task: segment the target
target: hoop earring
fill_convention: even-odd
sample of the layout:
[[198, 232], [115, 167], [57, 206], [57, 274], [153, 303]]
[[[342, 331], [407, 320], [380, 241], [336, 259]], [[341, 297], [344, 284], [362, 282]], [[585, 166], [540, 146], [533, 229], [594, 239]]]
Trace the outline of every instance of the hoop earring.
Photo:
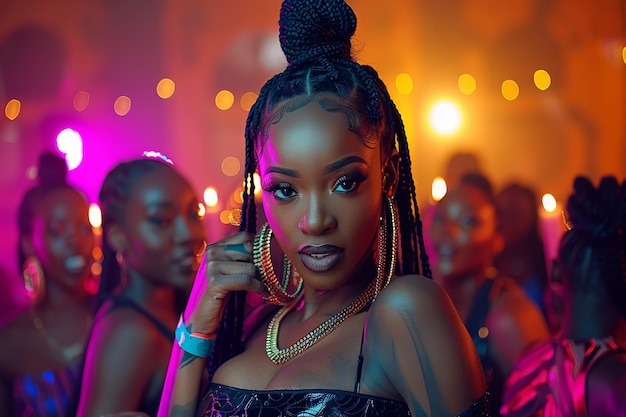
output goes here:
[[[263, 298], [267, 301], [274, 304], [283, 305], [291, 303], [299, 294], [302, 288], [303, 283], [302, 279], [289, 260], [286, 255], [283, 255], [283, 274], [282, 281], [279, 281], [274, 269], [272, 262], [270, 241], [273, 233], [268, 223], [264, 223], [260, 231], [255, 237], [253, 244], [253, 261], [259, 270], [264, 284], [270, 295]], [[295, 291], [290, 295], [287, 291], [289, 285], [292, 281], [297, 282]]]
[[397, 261], [399, 224], [399, 219], [397, 207], [391, 198], [384, 192], [383, 197], [385, 202], [383, 210], [384, 212], [380, 218], [379, 235], [377, 272], [375, 297], [388, 285], [394, 274]]
[[36, 256], [28, 256], [25, 261], [22, 268], [25, 289], [28, 297], [33, 304], [38, 304], [44, 299], [45, 293], [45, 276], [40, 262]]

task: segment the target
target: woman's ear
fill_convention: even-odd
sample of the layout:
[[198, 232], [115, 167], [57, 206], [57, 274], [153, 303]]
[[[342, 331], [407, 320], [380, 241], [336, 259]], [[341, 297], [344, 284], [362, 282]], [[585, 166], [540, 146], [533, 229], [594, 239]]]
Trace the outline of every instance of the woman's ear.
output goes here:
[[388, 157], [383, 167], [383, 183], [382, 185], [384, 193], [392, 199], [395, 194], [399, 179], [399, 171], [400, 155], [395, 149], [392, 154]]

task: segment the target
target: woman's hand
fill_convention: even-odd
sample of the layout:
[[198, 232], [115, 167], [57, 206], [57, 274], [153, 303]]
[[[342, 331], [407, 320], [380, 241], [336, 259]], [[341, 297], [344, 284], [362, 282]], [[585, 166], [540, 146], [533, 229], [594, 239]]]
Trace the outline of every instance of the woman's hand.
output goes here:
[[185, 323], [192, 326], [193, 333], [211, 334], [217, 331], [229, 294], [234, 291], [249, 291], [267, 295], [265, 288], [258, 278], [258, 271], [253, 262], [252, 251], [252, 242], [255, 236], [245, 232], [241, 232], [235, 235], [222, 240], [207, 247], [195, 280], [184, 315]]

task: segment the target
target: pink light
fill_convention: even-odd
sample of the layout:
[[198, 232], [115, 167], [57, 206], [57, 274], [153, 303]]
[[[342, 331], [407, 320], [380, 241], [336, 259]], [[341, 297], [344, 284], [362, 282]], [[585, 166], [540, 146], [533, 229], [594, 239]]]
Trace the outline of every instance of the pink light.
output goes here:
[[72, 170], [78, 167], [81, 163], [83, 159], [83, 143], [82, 138], [78, 132], [70, 128], [65, 128], [57, 135], [56, 142], [58, 150], [64, 154], [68, 165], [68, 169]]

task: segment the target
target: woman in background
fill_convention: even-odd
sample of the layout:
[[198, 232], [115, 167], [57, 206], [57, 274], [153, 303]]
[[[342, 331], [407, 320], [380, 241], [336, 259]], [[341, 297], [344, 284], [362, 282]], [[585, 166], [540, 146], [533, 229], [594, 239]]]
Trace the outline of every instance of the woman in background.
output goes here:
[[508, 417], [540, 416], [553, 417], [580, 416], [597, 417], [626, 417], [626, 180], [619, 184], [615, 177], [610, 176], [602, 179], [596, 188], [587, 177], [577, 177], [572, 185], [574, 189], [567, 203], [567, 230], [561, 239], [556, 266], [550, 278], [550, 288], [563, 307], [560, 332], [556, 337], [523, 356], [518, 362], [507, 380], [502, 407], [502, 415]]
[[99, 417], [104, 414], [126, 411], [141, 411], [150, 416], [156, 415], [177, 320], [181, 309], [177, 304], [177, 293], [188, 295], [205, 243], [205, 230], [199, 214], [199, 202], [189, 182], [170, 164], [160, 159], [136, 159], [118, 164], [106, 176], [99, 195], [103, 219], [103, 268], [100, 286], [100, 306], [96, 315], [86, 354], [76, 417]]
[[37, 184], [26, 192], [19, 205], [17, 219], [19, 231], [18, 258], [30, 304], [26, 311], [0, 329], [0, 415], [20, 417], [63, 417], [77, 382], [81, 356], [92, 320], [93, 297], [85, 291], [85, 283], [91, 276], [95, 238], [88, 217], [88, 202], [82, 193], [66, 182], [67, 168], [65, 159], [53, 153], [44, 153], [39, 157]]
[[457, 186], [451, 189], [436, 206], [430, 233], [436, 254], [434, 277], [448, 292], [477, 347], [492, 397], [492, 415], [498, 415], [501, 394], [505, 379], [519, 355], [529, 347], [548, 338], [549, 332], [541, 311], [524, 292], [521, 286], [509, 277], [502, 276], [494, 267], [494, 257], [502, 250], [503, 240], [497, 229], [496, 208], [490, 181], [482, 174], [468, 174], [463, 176]]

